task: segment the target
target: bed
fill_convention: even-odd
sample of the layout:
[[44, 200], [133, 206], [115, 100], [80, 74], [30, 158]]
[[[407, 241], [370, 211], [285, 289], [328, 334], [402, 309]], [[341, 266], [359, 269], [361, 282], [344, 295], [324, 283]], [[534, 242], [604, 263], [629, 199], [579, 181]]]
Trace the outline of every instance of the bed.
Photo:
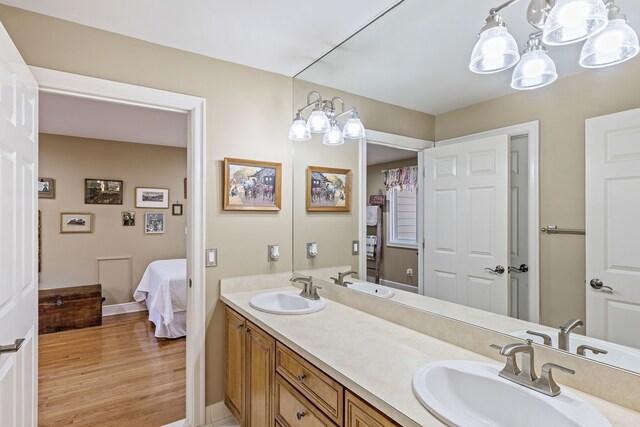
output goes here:
[[187, 266], [186, 259], [154, 260], [148, 266], [133, 296], [136, 301], [146, 304], [149, 314], [149, 320], [155, 324], [155, 336], [163, 338], [177, 338], [186, 336], [186, 325], [187, 291], [186, 284]]

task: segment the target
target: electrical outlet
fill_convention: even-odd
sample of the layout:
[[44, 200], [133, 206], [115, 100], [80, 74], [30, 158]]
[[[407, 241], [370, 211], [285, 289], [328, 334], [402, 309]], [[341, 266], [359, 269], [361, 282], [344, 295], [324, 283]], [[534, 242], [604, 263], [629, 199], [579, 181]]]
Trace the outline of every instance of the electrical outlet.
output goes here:
[[268, 245], [268, 261], [272, 262], [277, 261], [278, 261], [280, 256], [279, 251], [279, 245]]
[[407, 276], [409, 277], [413, 277], [413, 272], [412, 268], [407, 268], [406, 273]]
[[316, 242], [309, 242], [311, 243], [307, 243], [307, 258], [315, 258], [318, 254], [318, 246]]

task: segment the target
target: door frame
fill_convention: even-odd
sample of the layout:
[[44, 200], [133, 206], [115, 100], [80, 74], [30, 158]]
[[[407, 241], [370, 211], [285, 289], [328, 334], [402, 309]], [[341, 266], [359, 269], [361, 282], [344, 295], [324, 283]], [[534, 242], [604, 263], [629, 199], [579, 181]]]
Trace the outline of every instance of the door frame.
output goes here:
[[186, 367], [186, 419], [179, 425], [188, 426], [196, 426], [205, 424], [205, 360], [206, 306], [205, 267], [204, 260], [206, 227], [205, 222], [206, 214], [205, 209], [206, 169], [205, 118], [206, 100], [199, 97], [74, 74], [37, 67], [29, 67], [39, 86], [39, 91], [113, 103], [188, 114], [187, 167], [188, 188], [187, 209], [187, 270], [189, 285], [187, 308]]
[[454, 144], [491, 136], [506, 135], [510, 138], [527, 135], [528, 139], [528, 189], [529, 195], [528, 202], [529, 208], [528, 219], [529, 285], [528, 300], [529, 322], [539, 323], [540, 319], [540, 271], [539, 232], [540, 228], [539, 207], [539, 121], [532, 121], [515, 125], [436, 142], [436, 146], [441, 146]]
[[[362, 245], [366, 240], [367, 231], [366, 220], [366, 208], [368, 201], [368, 196], [366, 187], [367, 179], [367, 143], [371, 143], [416, 152], [418, 159], [418, 170], [419, 176], [423, 176], [424, 172], [423, 159], [421, 153], [426, 149], [434, 146], [434, 142], [400, 135], [370, 130], [366, 130], [366, 137], [360, 140], [359, 148], [360, 164], [360, 171], [358, 184], [360, 189], [359, 236], [360, 245], [359, 250], [359, 272], [364, 272], [364, 279], [360, 273], [361, 280], [367, 280], [367, 270], [366, 247], [364, 251]], [[424, 274], [423, 276], [424, 262], [423, 256], [424, 244], [423, 191], [418, 191], [417, 204], [418, 265], [418, 293], [424, 295]], [[418, 241], [422, 235], [422, 242]], [[409, 287], [403, 287], [404, 291]]]

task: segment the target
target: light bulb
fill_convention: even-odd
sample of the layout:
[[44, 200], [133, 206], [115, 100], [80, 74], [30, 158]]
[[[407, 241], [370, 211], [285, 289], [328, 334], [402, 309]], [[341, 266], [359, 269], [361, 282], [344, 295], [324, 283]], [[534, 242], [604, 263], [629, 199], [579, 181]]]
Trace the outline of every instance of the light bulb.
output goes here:
[[470, 70], [476, 73], [485, 74], [498, 72], [510, 68], [518, 62], [520, 56], [516, 41], [504, 26], [497, 26], [484, 30], [480, 35], [480, 37], [473, 50], [469, 66]]
[[303, 117], [296, 117], [293, 122], [289, 132], [289, 139], [295, 141], [304, 141], [310, 139], [311, 135], [308, 129], [305, 121]]
[[329, 130], [324, 134], [323, 140], [323, 144], [328, 145], [340, 145], [344, 143], [344, 138], [334, 118], [331, 122], [331, 126]]
[[625, 19], [611, 19], [606, 29], [593, 37], [587, 40], [582, 49], [580, 57], [580, 65], [586, 68], [596, 68], [614, 65], [628, 60], [638, 55], [640, 48], [638, 37], [634, 30], [628, 25]]
[[540, 88], [548, 85], [554, 82], [558, 77], [555, 65], [551, 58], [548, 56], [544, 47], [539, 47], [534, 50], [525, 51], [520, 62], [514, 70], [512, 78], [511, 87], [518, 90], [528, 90]]
[[581, 41], [598, 33], [606, 27], [608, 22], [608, 13], [605, 4], [602, 0], [559, 0], [551, 10], [544, 25], [542, 41], [548, 45], [561, 45], [573, 43]]
[[330, 127], [330, 123], [328, 118], [324, 112], [319, 107], [312, 112], [307, 122], [307, 127], [310, 132], [317, 133], [322, 133], [327, 131]]

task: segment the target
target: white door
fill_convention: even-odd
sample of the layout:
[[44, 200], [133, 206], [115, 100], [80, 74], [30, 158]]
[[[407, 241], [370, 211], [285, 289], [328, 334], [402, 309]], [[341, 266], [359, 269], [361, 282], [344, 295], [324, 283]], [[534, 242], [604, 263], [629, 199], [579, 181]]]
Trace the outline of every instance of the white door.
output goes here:
[[[37, 249], [37, 127], [38, 91], [37, 84], [4, 28], [0, 24], [0, 345], [6, 346], [0, 354], [0, 426], [37, 426], [37, 421]], [[19, 339], [24, 339], [16, 352], [9, 348]]]
[[432, 148], [425, 151], [425, 293], [429, 296], [505, 315], [509, 315], [509, 292], [508, 279], [509, 247], [508, 236], [509, 208], [508, 204], [509, 180], [509, 143], [507, 135], [503, 135]]
[[510, 269], [511, 316], [519, 319], [528, 320], [528, 297], [529, 293], [528, 280], [528, 202], [529, 198], [528, 189], [528, 135], [512, 137], [510, 144], [510, 255]]
[[[605, 116], [586, 120], [586, 326], [588, 335], [625, 345], [640, 347], [640, 336], [638, 329], [640, 320], [640, 109]], [[603, 287], [597, 290], [601, 282]], [[612, 288], [611, 292], [605, 286]]]

